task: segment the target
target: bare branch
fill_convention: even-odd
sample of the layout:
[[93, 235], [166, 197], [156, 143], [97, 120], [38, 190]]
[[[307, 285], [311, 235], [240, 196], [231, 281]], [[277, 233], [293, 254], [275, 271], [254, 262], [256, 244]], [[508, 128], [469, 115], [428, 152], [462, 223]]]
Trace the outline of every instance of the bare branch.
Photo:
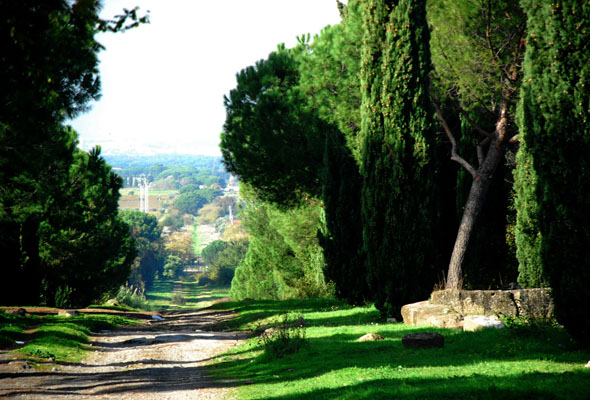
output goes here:
[[487, 131], [480, 127], [472, 120], [468, 114], [461, 106], [457, 100], [454, 100], [453, 103], [454, 105], [461, 114], [474, 129], [484, 136], [489, 138], [493, 136], [493, 134]]
[[325, 209], [325, 208], [324, 204], [321, 203], [312, 198], [305, 192], [298, 188], [296, 191], [303, 199], [303, 200], [312, 205], [320, 208]]
[[443, 116], [441, 111], [437, 103], [432, 99], [432, 103], [436, 111], [437, 116], [441, 123], [450, 141], [452, 146], [451, 151], [451, 160], [458, 162], [462, 166], [474, 177], [478, 174], [471, 164], [461, 157], [457, 152], [457, 145], [456, 140]]

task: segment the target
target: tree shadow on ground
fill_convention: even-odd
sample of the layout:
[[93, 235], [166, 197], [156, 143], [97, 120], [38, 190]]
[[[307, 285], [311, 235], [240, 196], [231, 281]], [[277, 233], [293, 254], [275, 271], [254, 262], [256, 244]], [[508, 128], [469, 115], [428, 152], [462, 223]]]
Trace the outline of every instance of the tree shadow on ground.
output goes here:
[[[361, 333], [338, 333], [328, 336], [312, 337], [308, 339], [308, 345], [298, 352], [280, 359], [273, 359], [263, 354], [254, 358], [240, 358], [212, 365], [217, 376], [231, 376], [242, 383], [291, 385], [303, 380], [313, 381], [325, 375], [326, 383], [335, 371], [355, 369], [369, 371], [368, 382], [356, 381], [343, 384], [366, 388], [349, 396], [338, 394], [347, 388], [335, 390], [324, 389], [301, 395], [266, 397], [270, 399], [321, 398], [365, 399], [382, 398], [538, 398], [568, 398], [568, 392], [563, 392], [560, 386], [564, 381], [562, 375], [573, 377], [576, 381], [563, 387], [575, 392], [583, 379], [590, 385], [590, 370], [569, 372], [563, 374], [551, 373], [551, 364], [560, 363], [583, 366], [588, 355], [572, 345], [567, 334], [563, 330], [551, 329], [538, 329], [533, 332], [510, 329], [469, 332], [405, 326], [400, 324], [374, 326], [376, 332], [386, 338], [382, 341], [358, 342]], [[445, 337], [445, 348], [409, 349], [402, 345], [401, 340], [404, 335], [427, 330], [441, 332]], [[531, 397], [525, 392], [534, 389], [536, 383], [547, 379], [552, 390], [547, 396], [538, 396], [539, 392], [532, 391]], [[529, 361], [542, 361], [542, 371], [534, 371], [536, 367], [526, 366]], [[414, 389], [403, 390], [394, 388], [384, 390], [383, 386], [399, 385], [401, 383]], [[444, 387], [455, 381], [459, 383], [457, 388], [441, 391], [437, 387]], [[397, 379], [378, 379], [385, 369]], [[409, 370], [413, 374], [421, 373], [421, 377], [406, 376]], [[520, 381], [527, 382], [528, 389], [521, 389]], [[439, 377], [450, 372], [459, 376]], [[494, 369], [487, 369], [487, 363], [495, 364]], [[361, 331], [359, 326], [350, 329]], [[391, 372], [392, 367], [400, 371]], [[422, 386], [430, 388], [417, 390]]]
[[[203, 388], [234, 387], [237, 383], [231, 380], [222, 380], [213, 382], [206, 377], [205, 367], [172, 367], [168, 368], [150, 367], [122, 371], [86, 374], [82, 373], [46, 373], [38, 372], [27, 374], [27, 377], [42, 379], [43, 384], [42, 388], [4, 387], [1, 392], [2, 396], [19, 396], [25, 398], [30, 397], [52, 399], [56, 396], [77, 395], [86, 395], [99, 396], [120, 393], [131, 395], [135, 393], [162, 393], [162, 398], [166, 398], [166, 394], [178, 391], [195, 390]], [[1, 375], [0, 379], [9, 378], [23, 378], [22, 374], [15, 376], [7, 376]]]
[[402, 399], [406, 400], [413, 399], [417, 400], [428, 399], [487, 399], [491, 400], [506, 399], [524, 400], [587, 399], [586, 388], [580, 387], [579, 382], [588, 376], [581, 371], [566, 373], [541, 373], [535, 372], [514, 374], [514, 376], [498, 378], [476, 374], [472, 376], [435, 379], [406, 378], [397, 380], [389, 379], [378, 379], [364, 382], [360, 380], [344, 387], [315, 389], [307, 392], [288, 395], [264, 397], [265, 400], [326, 399], [353, 399], [357, 400]]

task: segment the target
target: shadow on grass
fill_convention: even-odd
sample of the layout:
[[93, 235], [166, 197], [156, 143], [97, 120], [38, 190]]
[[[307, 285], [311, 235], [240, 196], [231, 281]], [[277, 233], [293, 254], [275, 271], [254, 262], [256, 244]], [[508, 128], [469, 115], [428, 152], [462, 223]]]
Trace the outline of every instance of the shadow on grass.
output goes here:
[[157, 300], [169, 301], [171, 297], [171, 296], [167, 294], [157, 293], [148, 293], [150, 294], [146, 294], [146, 299], [149, 301], [159, 301]]
[[234, 387], [236, 383], [232, 380], [222, 380], [214, 382], [206, 378], [204, 367], [189, 367], [179, 368], [157, 367], [149, 367], [138, 369], [100, 373], [95, 373], [35, 372], [24, 374], [0, 374], [0, 379], [14, 379], [23, 376], [42, 378], [44, 383], [42, 388], [34, 388], [4, 387], [1, 395], [9, 397], [13, 395], [25, 398], [31, 397], [53, 399], [57, 396], [79, 395], [84, 394], [93, 396], [123, 394], [132, 396], [136, 394], [140, 396], [146, 393], [158, 394], [163, 398], [167, 398], [177, 391], [191, 391], [203, 388]]
[[[291, 300], [264, 300], [232, 302], [223, 302], [212, 305], [209, 309], [214, 310], [232, 310], [236, 312], [236, 317], [231, 320], [223, 324], [230, 329], [242, 329], [251, 328], [250, 324], [258, 322], [266, 318], [280, 315], [289, 312], [301, 313], [303, 314], [340, 309], [353, 309], [353, 306], [348, 306], [340, 300], [330, 299], [295, 299]], [[353, 322], [348, 317], [342, 321]], [[314, 324], [319, 325], [322, 321], [314, 321]], [[373, 317], [377, 318], [377, 314]]]
[[[418, 399], [459, 398], [578, 399], [587, 398], [586, 389], [590, 383], [590, 371], [581, 368], [587, 360], [588, 354], [573, 347], [568, 335], [562, 330], [554, 328], [538, 329], [532, 334], [510, 329], [467, 332], [418, 327], [408, 327], [401, 324], [370, 325], [370, 331], [381, 334], [386, 340], [371, 342], [357, 342], [358, 337], [367, 332], [367, 327], [356, 326], [308, 329], [309, 337], [307, 346], [297, 353], [280, 359], [271, 359], [263, 354], [253, 358], [236, 355], [236, 359], [212, 366], [215, 376], [229, 376], [249, 386], [263, 385], [263, 391], [270, 393], [290, 385], [295, 387], [290, 395], [254, 397], [268, 399], [375, 399], [388, 398]], [[445, 337], [445, 347], [433, 349], [406, 349], [400, 341], [404, 335], [426, 330], [442, 333]], [[342, 386], [337, 389], [325, 389], [331, 380]], [[304, 391], [312, 385], [321, 385], [323, 389]], [[251, 350], [263, 350], [253, 344]]]
[[499, 379], [488, 376], [475, 374], [469, 377], [440, 378], [408, 378], [396, 380], [388, 379], [380, 379], [364, 382], [359, 380], [357, 384], [353, 383], [346, 387], [311, 390], [307, 392], [281, 396], [267, 396], [264, 400], [327, 399], [353, 399], [357, 400], [368, 399], [374, 400], [379, 399], [486, 399], [494, 400], [501, 399], [535, 400], [564, 399], [587, 399], [587, 390], [579, 385], [586, 375], [582, 371], [566, 373], [521, 373]]

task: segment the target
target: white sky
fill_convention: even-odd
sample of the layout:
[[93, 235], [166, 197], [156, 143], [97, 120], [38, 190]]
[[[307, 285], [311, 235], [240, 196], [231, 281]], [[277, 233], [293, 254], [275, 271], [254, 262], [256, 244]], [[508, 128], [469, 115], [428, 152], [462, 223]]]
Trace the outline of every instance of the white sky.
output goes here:
[[99, 35], [99, 40], [106, 48], [100, 55], [101, 65], [102, 97], [89, 112], [71, 122], [79, 134], [81, 147], [87, 149], [99, 143], [105, 153], [120, 152], [150, 152], [219, 155], [219, 137], [225, 118], [223, 96], [236, 86], [235, 76], [237, 72], [263, 58], [283, 42], [289, 47], [295, 46], [297, 36], [306, 33], [317, 34], [324, 26], [336, 24], [340, 21], [336, 0], [106, 0], [102, 16], [110, 19], [124, 8], [140, 7], [140, 16], [149, 9], [151, 23], [124, 33]]

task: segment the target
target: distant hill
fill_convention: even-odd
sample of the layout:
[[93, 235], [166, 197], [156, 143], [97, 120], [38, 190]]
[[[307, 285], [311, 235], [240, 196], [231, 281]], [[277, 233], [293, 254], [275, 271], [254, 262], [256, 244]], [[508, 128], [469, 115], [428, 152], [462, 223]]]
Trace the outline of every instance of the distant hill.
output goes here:
[[136, 168], [146, 169], [155, 164], [161, 164], [168, 167], [177, 166], [190, 166], [199, 169], [209, 169], [215, 171], [224, 171], [224, 167], [219, 156], [190, 155], [170, 154], [142, 155], [109, 155], [107, 154], [102, 157], [114, 168], [119, 168], [123, 169]]

